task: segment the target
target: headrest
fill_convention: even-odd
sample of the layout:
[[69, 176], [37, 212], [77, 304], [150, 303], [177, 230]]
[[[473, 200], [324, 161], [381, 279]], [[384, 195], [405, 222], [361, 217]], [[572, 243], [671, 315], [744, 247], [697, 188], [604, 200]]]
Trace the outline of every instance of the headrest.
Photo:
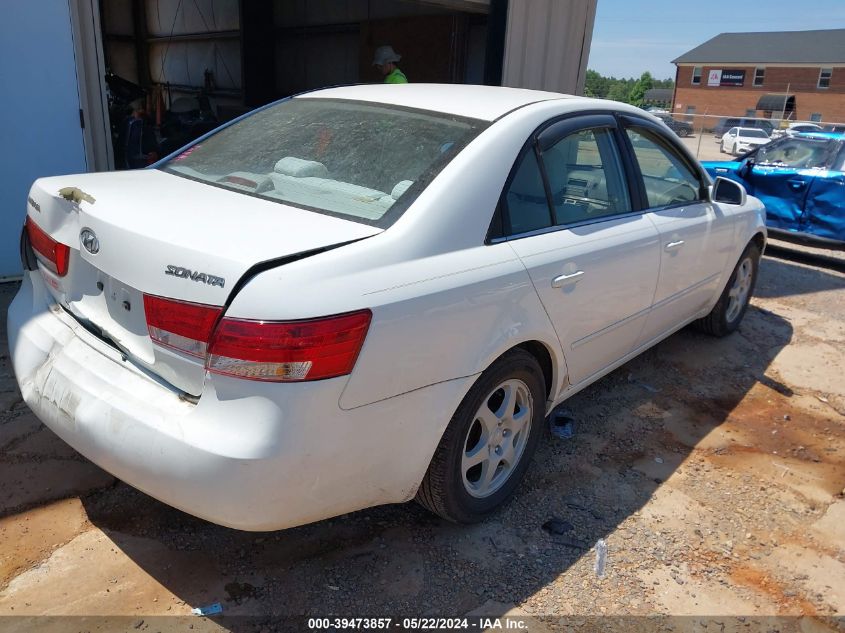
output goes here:
[[289, 156], [281, 159], [275, 164], [274, 171], [280, 174], [299, 178], [310, 177], [318, 177], [323, 178], [328, 177], [328, 171], [324, 164], [315, 161], [311, 161]]
[[413, 184], [413, 181], [407, 180], [403, 180], [396, 184], [393, 189], [391, 193], [391, 197], [395, 200], [399, 199]]

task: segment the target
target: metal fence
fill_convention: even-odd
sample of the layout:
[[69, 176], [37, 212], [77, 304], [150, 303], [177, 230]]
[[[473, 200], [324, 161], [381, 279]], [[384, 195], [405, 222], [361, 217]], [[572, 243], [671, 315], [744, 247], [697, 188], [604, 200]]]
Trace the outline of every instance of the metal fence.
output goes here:
[[821, 131], [845, 133], [845, 123], [830, 121], [802, 121], [790, 119], [767, 118], [751, 116], [744, 116], [733, 113], [726, 114], [692, 113], [688, 114], [651, 111], [672, 128], [699, 160], [723, 160], [727, 158], [722, 149], [722, 135], [733, 127], [755, 128], [764, 130], [771, 138], [777, 138], [787, 133], [791, 126], [805, 124], [819, 127]]

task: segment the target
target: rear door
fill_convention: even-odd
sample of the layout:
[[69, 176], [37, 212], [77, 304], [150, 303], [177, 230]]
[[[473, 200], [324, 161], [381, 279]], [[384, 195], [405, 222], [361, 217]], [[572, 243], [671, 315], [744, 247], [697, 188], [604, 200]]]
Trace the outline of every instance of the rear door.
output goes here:
[[656, 287], [659, 262], [657, 232], [652, 222], [633, 207], [617, 141], [617, 122], [612, 115], [594, 115], [563, 119], [547, 126], [524, 150], [502, 197], [505, 236], [523, 262], [555, 328], [565, 354], [571, 385], [584, 382], [630, 352], [640, 335]]
[[653, 306], [637, 346], [645, 345], [669, 332], [701, 310], [717, 292], [721, 276], [727, 265], [727, 256], [735, 251], [732, 219], [724, 215], [717, 206], [709, 201], [704, 174], [691, 162], [657, 126], [640, 119], [626, 118], [625, 133], [633, 159], [643, 206], [649, 210], [648, 216], [658, 229], [660, 237], [660, 270]]

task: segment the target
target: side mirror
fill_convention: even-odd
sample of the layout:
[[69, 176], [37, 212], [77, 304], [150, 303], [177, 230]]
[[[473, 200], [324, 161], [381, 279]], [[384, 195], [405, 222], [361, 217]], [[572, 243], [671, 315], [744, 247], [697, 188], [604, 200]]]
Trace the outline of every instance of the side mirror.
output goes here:
[[754, 166], [755, 162], [753, 157], [747, 157], [744, 161], [740, 168], [739, 168], [738, 172], [741, 177], [746, 178], [751, 172]]
[[747, 199], [747, 195], [743, 186], [736, 182], [722, 177], [717, 177], [712, 188], [711, 200], [715, 202], [741, 206], [746, 204]]

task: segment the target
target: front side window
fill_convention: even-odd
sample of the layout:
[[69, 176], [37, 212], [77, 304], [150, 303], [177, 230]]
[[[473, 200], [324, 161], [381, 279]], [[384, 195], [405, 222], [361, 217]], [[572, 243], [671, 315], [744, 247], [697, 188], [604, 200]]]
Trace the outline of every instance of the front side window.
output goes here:
[[697, 66], [693, 68], [692, 79], [692, 85], [700, 85], [701, 83], [702, 71], [702, 67]]
[[829, 88], [832, 75], [832, 68], [821, 68], [818, 83], [818, 88]]
[[638, 127], [631, 127], [626, 129], [642, 175], [649, 208], [655, 208], [696, 201], [700, 200], [701, 182], [698, 175], [689, 167], [678, 152], [664, 141], [653, 131]]
[[836, 149], [835, 141], [828, 139], [793, 138], [787, 137], [763, 146], [756, 152], [755, 161], [757, 165], [793, 168], [798, 169], [823, 168], [827, 165], [831, 152]]
[[548, 180], [557, 225], [566, 225], [599, 219], [632, 211], [630, 201], [617, 148], [610, 128], [596, 128], [583, 130], [570, 134], [542, 153], [542, 158]]
[[168, 173], [269, 200], [384, 228], [395, 221], [440, 170], [489, 124], [483, 122], [433, 112], [365, 102], [316, 98], [296, 98], [274, 105], [222, 130], [168, 161], [159, 168]]

